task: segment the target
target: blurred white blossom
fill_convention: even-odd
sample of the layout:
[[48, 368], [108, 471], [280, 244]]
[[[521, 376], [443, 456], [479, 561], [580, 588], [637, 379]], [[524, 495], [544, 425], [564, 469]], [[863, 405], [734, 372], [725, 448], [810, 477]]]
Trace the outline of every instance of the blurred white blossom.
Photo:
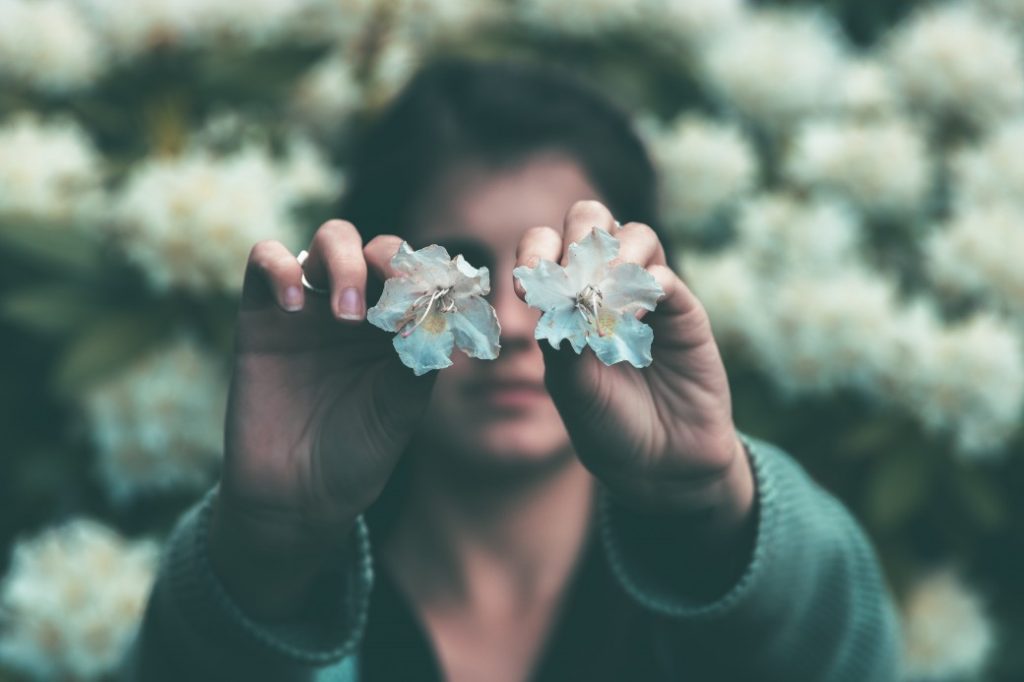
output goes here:
[[908, 108], [941, 118], [953, 117], [978, 125], [988, 125], [1020, 111], [1024, 101], [1024, 63], [1020, 37], [1000, 22], [986, 17], [968, 5], [955, 3], [930, 6], [919, 11], [891, 33], [887, 57], [895, 81]]
[[1014, 203], [1024, 208], [1024, 119], [1017, 119], [992, 131], [980, 144], [962, 150], [954, 156], [952, 163], [953, 170], [955, 201], [962, 206], [968, 207], [975, 206], [982, 207], [997, 203]]
[[868, 213], [903, 216], [919, 211], [930, 185], [931, 169], [924, 134], [909, 121], [901, 118], [891, 118], [870, 122], [825, 120], [808, 121], [800, 127], [785, 163], [787, 174], [797, 185], [820, 191], [831, 192], [850, 201]]
[[734, 250], [710, 255], [695, 253], [687, 253], [680, 259], [679, 268], [681, 275], [705, 307], [713, 328], [715, 338], [721, 343], [744, 349], [751, 355], [751, 347], [756, 341], [755, 329], [758, 318], [764, 315], [765, 307], [761, 298], [767, 287], [755, 270], [742, 254]]
[[861, 239], [861, 227], [857, 215], [842, 203], [821, 198], [808, 202], [783, 194], [764, 194], [748, 201], [741, 208], [736, 225], [738, 241], [735, 247], [746, 258], [749, 265], [768, 277], [779, 280], [800, 273], [808, 273], [828, 278], [835, 270], [859, 261], [858, 249]]
[[757, 159], [750, 144], [736, 126], [694, 116], [683, 116], [667, 128], [650, 130], [648, 145], [659, 167], [661, 184], [660, 191], [663, 214], [669, 223], [686, 231], [699, 229], [720, 210], [733, 204], [753, 189], [758, 179]]
[[27, 113], [0, 124], [0, 216], [49, 221], [74, 221], [86, 219], [94, 215], [103, 199], [102, 182], [104, 174], [101, 158], [85, 131], [71, 119], [44, 122]]
[[747, 118], [772, 130], [784, 129], [801, 116], [829, 110], [837, 98], [837, 85], [845, 69], [845, 48], [838, 30], [821, 13], [785, 10], [763, 10], [754, 12], [707, 46], [704, 56], [704, 71], [710, 88]]
[[945, 328], [942, 332], [922, 338], [913, 355], [902, 369], [905, 374], [904, 401], [930, 432], [952, 435], [955, 450], [966, 458], [995, 455], [1018, 430], [1024, 417], [1024, 340], [1005, 322], [990, 314], [980, 313], [970, 319]]
[[[322, 195], [328, 183], [325, 162], [315, 161], [315, 150], [308, 146], [299, 151], [299, 166], [274, 160], [263, 146], [251, 145], [222, 158], [198, 148], [179, 157], [146, 159], [134, 169], [115, 201], [111, 226], [118, 246], [130, 261], [139, 266], [157, 290], [175, 287], [199, 292], [240, 289], [247, 254], [256, 241], [275, 238], [294, 248], [300, 234], [290, 210], [304, 201]], [[309, 168], [318, 167], [315, 178], [310, 177]], [[302, 171], [306, 180], [299, 181], [298, 170]]]
[[839, 84], [838, 112], [856, 118], [877, 118], [892, 114], [898, 111], [901, 105], [890, 74], [886, 66], [876, 59], [868, 57], [862, 57], [848, 63]]
[[45, 680], [64, 679], [93, 680], [112, 674], [123, 658], [137, 630], [155, 572], [158, 549], [152, 541], [127, 541], [105, 525], [86, 519], [76, 519], [19, 542], [14, 547], [10, 569], [0, 586], [0, 662], [35, 679]]
[[1020, 25], [1024, 25], [1024, 1], [1020, 0], [975, 0], [975, 2], [987, 12], [996, 17], [1010, 20]]
[[307, 16], [329, 0], [252, 0], [243, 4], [229, 0], [133, 0], [129, 12], [120, 0], [66, 0], [81, 10], [117, 57], [126, 60], [148, 50], [164, 47], [188, 48], [234, 44], [250, 47], [261, 47], [290, 36], [301, 35], [300, 28], [308, 26]]
[[665, 32], [667, 35], [677, 37], [689, 45], [698, 46], [714, 40], [725, 30], [731, 27], [743, 18], [744, 0], [640, 0], [639, 4], [644, 23], [652, 30]]
[[642, 3], [635, 0], [525, 0], [517, 5], [522, 20], [527, 24], [545, 32], [562, 32], [575, 35], [592, 36], [611, 31], [628, 29], [638, 23], [642, 15]]
[[938, 288], [945, 293], [984, 297], [995, 308], [1019, 315], [1024, 322], [1024, 270], [1019, 259], [1024, 252], [1024, 207], [996, 203], [966, 210], [955, 216], [947, 226], [929, 237], [924, 248], [930, 275]]
[[59, 93], [77, 90], [90, 85], [100, 76], [106, 65], [107, 56], [98, 38], [74, 7], [64, 0], [3, 0], [0, 4], [0, 83], [5, 76], [45, 91]]
[[353, 113], [363, 104], [363, 93], [354, 73], [349, 55], [342, 51], [335, 51], [318, 62], [299, 82], [295, 90], [294, 109], [300, 119], [310, 124], [317, 130], [324, 133], [332, 133], [343, 128]]
[[83, 405], [97, 450], [99, 475], [108, 493], [114, 501], [122, 502], [147, 493], [178, 489], [199, 489], [211, 482], [211, 474], [221, 457], [227, 380], [219, 360], [188, 339], [180, 339], [130, 365], [86, 394]]
[[904, 645], [904, 673], [907, 679], [947, 680], [979, 675], [994, 648], [996, 639], [994, 629], [981, 598], [950, 569], [942, 569], [921, 579], [911, 588], [903, 607]]
[[284, 156], [278, 164], [278, 171], [284, 194], [295, 198], [295, 202], [304, 201], [332, 201], [340, 195], [344, 188], [342, 172], [330, 165], [325, 155], [321, 153], [315, 144], [307, 138], [294, 134], [287, 142]]
[[500, 17], [504, 11], [501, 0], [392, 0], [388, 6], [393, 15], [392, 20], [397, 30], [402, 32], [415, 41], [428, 41], [463, 32], [486, 21]]
[[828, 276], [802, 275], [785, 277], [775, 288], [761, 293], [761, 299], [767, 310], [767, 320], [753, 320], [761, 324], [754, 350], [760, 365], [784, 394], [795, 395], [810, 392], [824, 393], [851, 387], [870, 395], [876, 393], [882, 377], [895, 369], [893, 353], [899, 350], [887, 343], [889, 328], [898, 314], [896, 293], [892, 285], [879, 275], [858, 267], [846, 267]]

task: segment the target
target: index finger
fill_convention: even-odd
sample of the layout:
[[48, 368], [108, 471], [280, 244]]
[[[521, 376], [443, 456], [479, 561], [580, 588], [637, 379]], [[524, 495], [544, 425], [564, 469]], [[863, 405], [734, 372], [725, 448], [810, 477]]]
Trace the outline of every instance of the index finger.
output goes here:
[[578, 243], [595, 228], [613, 233], [617, 223], [609, 210], [600, 202], [593, 200], [576, 201], [566, 214], [564, 222], [563, 237], [562, 266], [567, 264], [569, 246], [574, 243]]

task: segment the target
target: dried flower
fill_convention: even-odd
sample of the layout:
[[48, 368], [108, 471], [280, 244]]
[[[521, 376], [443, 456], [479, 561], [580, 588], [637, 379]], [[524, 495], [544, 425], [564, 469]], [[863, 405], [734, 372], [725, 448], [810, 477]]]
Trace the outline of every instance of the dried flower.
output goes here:
[[367, 311], [367, 321], [385, 331], [396, 332], [393, 342], [401, 360], [419, 376], [431, 370], [447, 367], [452, 364], [450, 357], [454, 344], [471, 357], [493, 360], [498, 356], [500, 327], [493, 307], [483, 298], [490, 290], [488, 269], [472, 267], [461, 254], [452, 259], [444, 247], [433, 245], [415, 251], [404, 241], [390, 264], [399, 275], [387, 280], [379, 302]]
[[535, 331], [535, 338], [548, 340], [552, 347], [558, 348], [563, 340], [568, 339], [576, 353], [581, 353], [584, 346], [589, 345], [604, 364], [611, 365], [624, 360], [636, 367], [646, 367], [652, 363], [651, 348], [654, 330], [636, 318], [636, 313], [641, 309], [653, 311], [664, 292], [651, 274], [635, 263], [611, 264], [619, 253], [619, 241], [606, 231], [595, 228], [579, 242], [570, 245], [568, 263], [565, 269], [553, 262], [542, 259], [535, 268], [517, 267], [513, 273], [525, 288], [527, 304], [544, 311]]

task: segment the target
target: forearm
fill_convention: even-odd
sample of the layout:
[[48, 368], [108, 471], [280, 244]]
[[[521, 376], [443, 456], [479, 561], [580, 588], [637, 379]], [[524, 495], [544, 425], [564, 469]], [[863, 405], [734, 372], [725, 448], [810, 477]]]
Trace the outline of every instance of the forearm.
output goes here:
[[316, 584], [339, 573], [349, 562], [354, 551], [353, 540], [355, 520], [325, 528], [300, 528], [293, 524], [263, 518], [257, 523], [225, 503], [222, 495], [217, 495], [212, 501], [209, 535], [209, 552], [212, 568], [226, 591], [245, 614], [270, 622], [300, 617], [316, 598]]
[[[213, 492], [184, 516], [170, 536], [137, 642], [131, 655], [129, 680], [234, 679], [304, 681], [312, 679], [318, 667], [336, 665], [357, 650], [365, 623], [373, 576], [365, 525], [357, 521], [353, 551], [338, 571], [314, 582], [318, 603], [289, 619], [264, 620], [244, 611], [225, 588], [213, 568], [209, 554], [209, 536], [213, 507]], [[250, 567], [259, 575], [274, 569], [254, 565]], [[288, 557], [277, 557], [275, 564], [288, 564]]]
[[631, 497], [622, 495], [611, 489], [605, 489], [616, 511], [612, 518], [626, 551], [637, 556], [643, 565], [650, 567], [656, 580], [673, 580], [695, 598], [710, 599], [723, 593], [736, 582], [750, 561], [756, 534], [758, 512], [754, 477], [745, 447], [737, 436], [738, 453], [729, 469], [720, 476], [693, 483], [661, 502], [648, 499], [643, 505]]
[[836, 499], [816, 485], [790, 456], [762, 441], [748, 438], [757, 492], [749, 559], [730, 576], [702, 593], [703, 584], [693, 578], [687, 563], [709, 566], [694, 545], [666, 543], [643, 552], [631, 538], [630, 512], [606, 497], [602, 509], [602, 538], [613, 572], [622, 588], [644, 607], [666, 617], [665, 626], [680, 667], [717, 678], [860, 680], [893, 681], [898, 666], [899, 632], [895, 609], [870, 543], [851, 515]]

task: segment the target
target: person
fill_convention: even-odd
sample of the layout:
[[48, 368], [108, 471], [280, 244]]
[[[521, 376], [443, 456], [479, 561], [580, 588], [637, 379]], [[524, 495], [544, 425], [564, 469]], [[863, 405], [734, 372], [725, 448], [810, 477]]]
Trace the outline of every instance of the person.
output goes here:
[[[782, 449], [737, 430], [731, 414], [729, 386], [708, 314], [670, 264], [670, 246], [657, 229], [655, 172], [626, 115], [596, 90], [548, 66], [451, 58], [426, 66], [357, 142], [341, 216], [316, 230], [303, 263], [280, 242], [260, 242], [251, 251], [241, 297], [221, 482], [181, 519], [171, 537], [126, 671], [140, 680], [436, 680], [506, 682], [529, 680], [892, 680], [898, 675], [899, 624], [874, 551], [853, 517]], [[646, 267], [666, 294], [642, 320], [654, 329], [653, 365], [602, 365], [588, 349], [581, 355], [534, 340], [539, 312], [527, 306], [511, 270], [546, 259], [564, 263], [567, 247], [595, 228], [611, 232], [621, 243], [620, 259]], [[390, 336], [365, 322], [402, 240], [417, 248], [436, 243], [491, 271], [490, 300], [500, 322], [500, 356], [491, 362], [456, 354], [451, 367], [419, 377], [399, 362]]]

